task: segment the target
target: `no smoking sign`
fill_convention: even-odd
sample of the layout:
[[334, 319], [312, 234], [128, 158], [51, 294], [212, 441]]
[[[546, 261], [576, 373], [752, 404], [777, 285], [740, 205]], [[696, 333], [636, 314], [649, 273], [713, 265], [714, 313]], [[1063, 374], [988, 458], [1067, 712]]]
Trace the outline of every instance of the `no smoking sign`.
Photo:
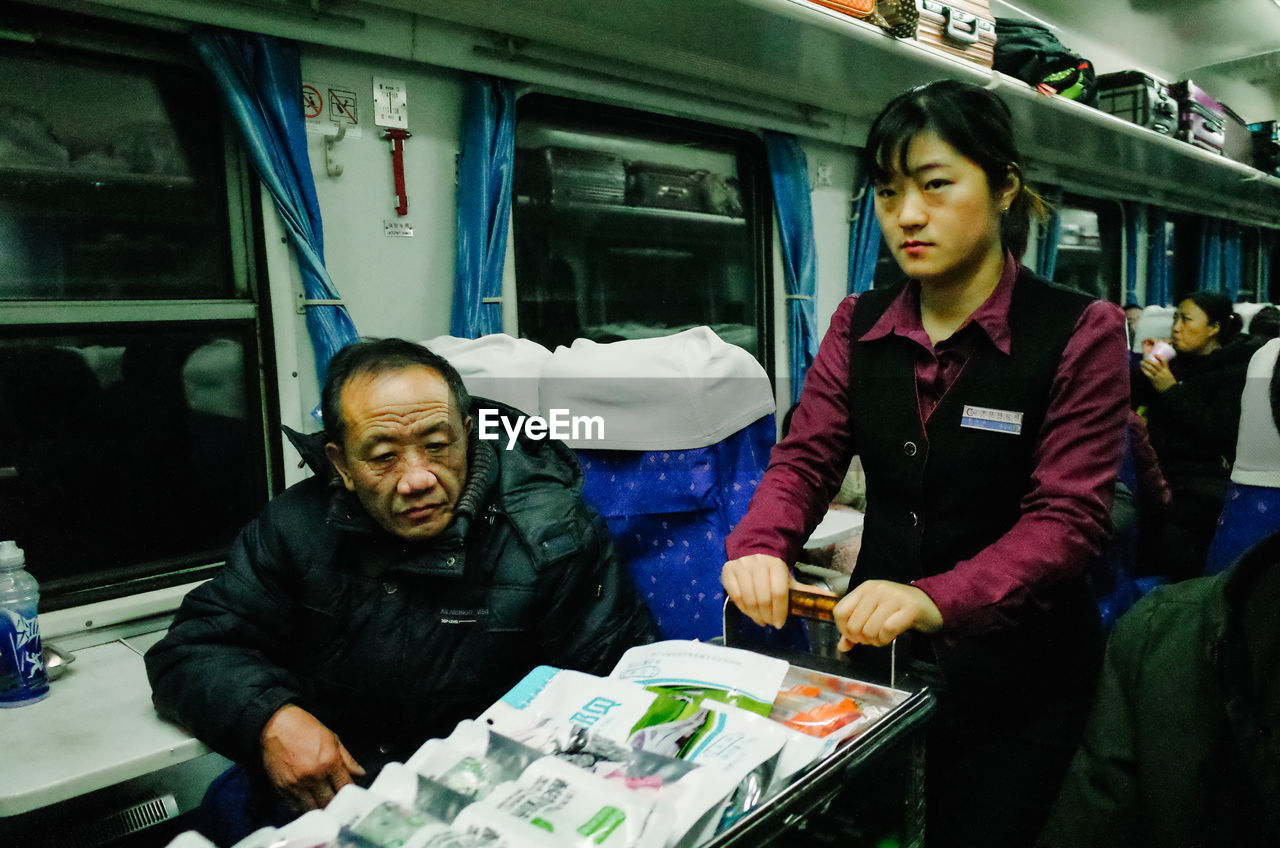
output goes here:
[[305, 119], [314, 119], [319, 117], [323, 111], [324, 106], [323, 99], [319, 91], [313, 86], [305, 83], [302, 87], [302, 96], [304, 115]]

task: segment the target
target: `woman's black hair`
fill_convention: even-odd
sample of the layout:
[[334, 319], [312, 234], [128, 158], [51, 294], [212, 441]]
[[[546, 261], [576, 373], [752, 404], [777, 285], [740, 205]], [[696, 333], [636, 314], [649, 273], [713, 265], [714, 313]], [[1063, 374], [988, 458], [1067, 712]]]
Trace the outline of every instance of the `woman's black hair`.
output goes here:
[[930, 131], [982, 168], [993, 193], [1003, 187], [1011, 174], [1017, 176], [1020, 187], [1001, 223], [1001, 235], [1003, 248], [1019, 259], [1026, 250], [1032, 214], [1043, 219], [1049, 210], [1045, 201], [1027, 186], [1014, 137], [1010, 110], [1001, 98], [985, 88], [953, 80], [940, 80], [913, 89], [898, 96], [888, 104], [872, 124], [862, 158], [864, 170], [875, 184], [886, 183], [896, 173], [905, 173], [907, 152], [911, 140], [921, 132]]
[[1232, 341], [1241, 331], [1243, 324], [1241, 316], [1235, 312], [1232, 301], [1223, 294], [1204, 291], [1196, 291], [1184, 296], [1180, 302], [1190, 300], [1206, 314], [1208, 321], [1219, 325], [1218, 342], [1223, 345]]

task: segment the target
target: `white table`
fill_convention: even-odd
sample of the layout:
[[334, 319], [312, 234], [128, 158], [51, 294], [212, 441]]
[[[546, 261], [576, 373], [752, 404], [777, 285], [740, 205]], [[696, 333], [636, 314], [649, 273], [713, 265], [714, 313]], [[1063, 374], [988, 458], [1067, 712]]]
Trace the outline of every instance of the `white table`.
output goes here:
[[36, 704], [0, 710], [0, 745], [7, 767], [0, 770], [0, 817], [14, 816], [116, 784], [207, 754], [210, 749], [175, 725], [160, 719], [155, 712], [141, 654], [163, 634], [158, 634], [115, 641], [77, 650], [75, 661], [58, 680], [52, 682], [49, 696]]

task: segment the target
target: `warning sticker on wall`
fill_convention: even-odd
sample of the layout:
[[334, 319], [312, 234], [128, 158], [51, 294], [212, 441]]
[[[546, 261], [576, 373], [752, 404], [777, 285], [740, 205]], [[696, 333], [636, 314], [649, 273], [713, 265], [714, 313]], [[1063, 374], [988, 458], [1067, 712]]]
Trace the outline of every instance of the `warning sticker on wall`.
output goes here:
[[337, 126], [346, 126], [345, 139], [359, 139], [362, 134], [359, 122], [359, 105], [357, 92], [350, 89], [314, 82], [304, 81], [302, 85], [302, 107], [308, 133], [333, 136]]

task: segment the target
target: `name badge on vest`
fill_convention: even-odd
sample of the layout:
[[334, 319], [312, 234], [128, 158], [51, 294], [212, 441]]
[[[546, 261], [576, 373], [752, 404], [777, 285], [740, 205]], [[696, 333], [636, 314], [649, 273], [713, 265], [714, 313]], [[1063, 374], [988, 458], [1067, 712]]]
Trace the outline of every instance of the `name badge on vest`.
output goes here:
[[1019, 412], [982, 407], [971, 405], [964, 405], [962, 413], [961, 426], [967, 428], [1007, 433], [1013, 435], [1019, 435], [1022, 431], [1023, 412]]

